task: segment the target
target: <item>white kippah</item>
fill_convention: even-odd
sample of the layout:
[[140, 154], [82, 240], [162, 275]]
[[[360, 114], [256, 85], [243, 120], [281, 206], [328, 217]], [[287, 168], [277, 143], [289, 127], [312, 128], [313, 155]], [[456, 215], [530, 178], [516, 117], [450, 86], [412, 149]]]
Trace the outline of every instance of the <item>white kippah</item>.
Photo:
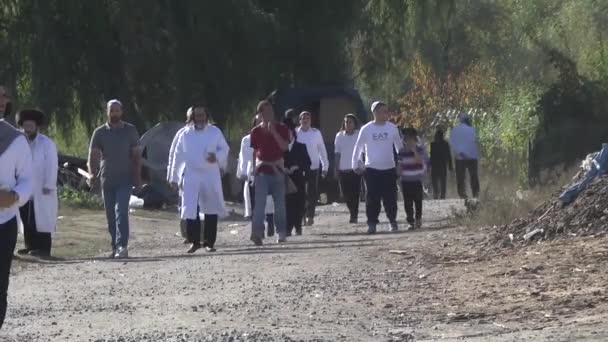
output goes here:
[[107, 102], [107, 106], [108, 108], [112, 106], [113, 104], [117, 104], [121, 106], [122, 107], [123, 107], [122, 103], [118, 100], [117, 99], [113, 99]]

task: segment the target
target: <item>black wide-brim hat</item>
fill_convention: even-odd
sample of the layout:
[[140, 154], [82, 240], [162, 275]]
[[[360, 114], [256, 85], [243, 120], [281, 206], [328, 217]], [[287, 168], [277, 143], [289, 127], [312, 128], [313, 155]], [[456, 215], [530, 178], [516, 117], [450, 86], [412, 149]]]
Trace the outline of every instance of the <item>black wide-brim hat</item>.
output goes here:
[[38, 127], [44, 124], [45, 119], [45, 115], [41, 111], [33, 109], [26, 109], [18, 112], [17, 115], [16, 119], [18, 126], [22, 126], [25, 121], [34, 121]]

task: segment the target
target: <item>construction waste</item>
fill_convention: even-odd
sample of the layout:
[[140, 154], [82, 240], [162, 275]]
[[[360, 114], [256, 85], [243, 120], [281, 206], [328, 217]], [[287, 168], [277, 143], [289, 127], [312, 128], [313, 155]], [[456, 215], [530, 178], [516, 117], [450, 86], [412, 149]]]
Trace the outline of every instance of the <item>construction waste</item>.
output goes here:
[[582, 162], [580, 170], [569, 185], [565, 186], [563, 190], [548, 201], [540, 205], [526, 217], [517, 219], [508, 225], [498, 228], [492, 239], [503, 246], [508, 246], [578, 236], [601, 235], [608, 233], [608, 144], [603, 144], [602, 151], [591, 154]]

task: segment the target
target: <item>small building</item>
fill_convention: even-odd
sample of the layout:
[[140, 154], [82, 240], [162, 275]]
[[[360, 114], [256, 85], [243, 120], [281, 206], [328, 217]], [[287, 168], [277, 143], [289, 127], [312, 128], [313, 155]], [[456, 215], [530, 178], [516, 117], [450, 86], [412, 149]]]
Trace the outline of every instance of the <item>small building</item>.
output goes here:
[[[345, 87], [316, 87], [314, 88], [285, 88], [277, 89], [269, 95], [268, 99], [273, 105], [276, 115], [282, 119], [286, 110], [293, 109], [298, 113], [308, 110], [312, 115], [312, 126], [321, 130], [327, 150], [330, 163], [330, 171], [334, 166], [334, 141], [336, 133], [340, 130], [344, 116], [351, 113], [356, 115], [362, 125], [369, 120], [370, 115], [363, 103], [360, 95], [356, 89]], [[331, 172], [329, 177], [319, 182], [319, 193], [325, 193], [327, 202], [331, 203], [339, 199], [339, 191], [337, 180], [331, 177]]]

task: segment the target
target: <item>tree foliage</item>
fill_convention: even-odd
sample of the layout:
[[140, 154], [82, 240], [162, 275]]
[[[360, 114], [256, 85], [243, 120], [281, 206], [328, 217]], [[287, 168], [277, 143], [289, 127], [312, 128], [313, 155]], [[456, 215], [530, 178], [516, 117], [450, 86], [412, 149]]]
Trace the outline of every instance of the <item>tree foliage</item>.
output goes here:
[[98, 0], [7, 0], [0, 5], [0, 48], [5, 65], [0, 66], [0, 74], [9, 85], [18, 90], [19, 102], [37, 105], [52, 115], [55, 121], [66, 128], [75, 119], [80, 119], [90, 128], [101, 120], [100, 109], [109, 98], [120, 98], [126, 106], [130, 119], [143, 129], [161, 119], [183, 117], [186, 108], [196, 100], [207, 103], [219, 125], [252, 110], [252, 104], [277, 87], [342, 83], [348, 79], [343, 36], [347, 36], [354, 2], [343, 0], [329, 2], [232, 0], [214, 2], [189, 0], [180, 1]]

